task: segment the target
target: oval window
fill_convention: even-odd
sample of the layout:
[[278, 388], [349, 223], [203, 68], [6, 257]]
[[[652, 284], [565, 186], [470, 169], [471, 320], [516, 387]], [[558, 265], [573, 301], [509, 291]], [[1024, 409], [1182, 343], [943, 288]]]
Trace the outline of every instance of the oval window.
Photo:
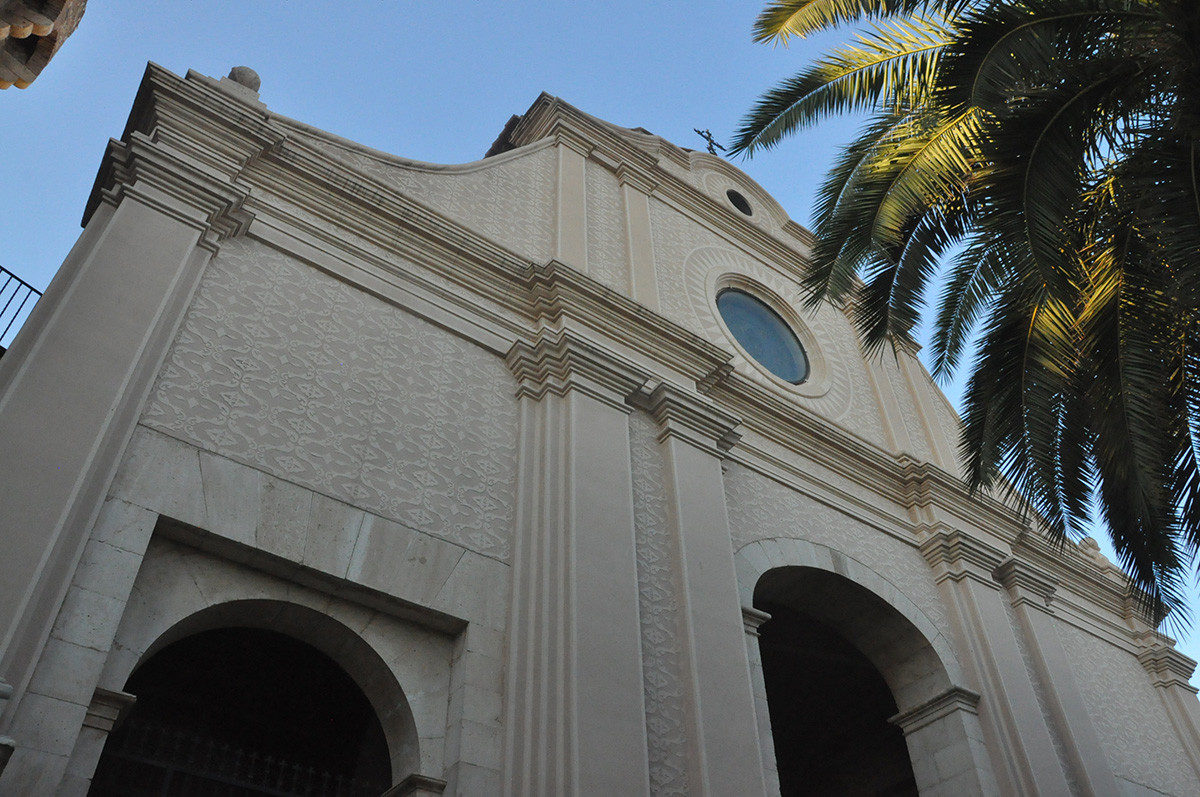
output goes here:
[[719, 313], [734, 338], [751, 357], [777, 377], [792, 384], [801, 384], [809, 375], [808, 359], [798, 338], [782, 317], [760, 300], [745, 292], [735, 289], [726, 289], [718, 294], [716, 302]]

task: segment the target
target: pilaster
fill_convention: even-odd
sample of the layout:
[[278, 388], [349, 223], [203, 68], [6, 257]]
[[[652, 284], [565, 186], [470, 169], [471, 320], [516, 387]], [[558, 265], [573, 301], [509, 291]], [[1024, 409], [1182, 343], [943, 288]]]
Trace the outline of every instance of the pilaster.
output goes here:
[[748, 660], [750, 664], [751, 680], [762, 765], [764, 776], [766, 794], [771, 795], [779, 794], [780, 789], [777, 763], [770, 720], [770, 714], [759, 643], [761, 626], [771, 618], [770, 614], [749, 606], [742, 606], [743, 627], [745, 632]]
[[647, 376], [606, 350], [567, 331], [544, 330], [534, 342], [514, 344], [506, 360], [519, 382], [521, 433], [506, 698], [505, 794], [518, 795], [648, 794], [649, 785], [642, 689], [642, 672], [627, 397], [645, 383]]
[[733, 429], [741, 422], [703, 397], [663, 382], [638, 400], [658, 423], [658, 440], [663, 458], [668, 527], [676, 542], [676, 561], [672, 563], [681, 600], [681, 643], [686, 699], [688, 703], [689, 783], [695, 795], [765, 794], [751, 671], [747, 655], [744, 618], [736, 609], [740, 604], [721, 466], [722, 457], [738, 438]]
[[1034, 667], [1046, 693], [1050, 711], [1060, 730], [1060, 736], [1075, 777], [1088, 793], [1097, 797], [1116, 797], [1121, 793], [1077, 683], [1073, 669], [1056, 629], [1052, 601], [1057, 585], [1053, 579], [1018, 558], [1008, 558], [995, 569], [994, 576], [1007, 592], [1025, 639]]
[[660, 309], [651, 229], [650, 196], [655, 185], [637, 170], [621, 165], [615, 170], [620, 187], [625, 220], [627, 259], [630, 271], [629, 280], [631, 298], [652, 311], [659, 313]]
[[1143, 644], [1147, 646], [1138, 655], [1138, 659], [1149, 675], [1151, 681], [1163, 702], [1171, 722], [1194, 770], [1200, 775], [1200, 703], [1196, 698], [1197, 690], [1188, 682], [1196, 667], [1195, 662], [1170, 646], [1168, 641], [1155, 632], [1151, 631], [1143, 635]]
[[[79, 560], [87, 537], [145, 399], [208, 261], [223, 239], [244, 231], [252, 218], [243, 209], [247, 189], [232, 183], [232, 178], [182, 155], [180, 151], [134, 128], [123, 141], [111, 143], [87, 215], [85, 230], [0, 366], [0, 506], [5, 506], [7, 524], [22, 532], [5, 540], [0, 557], [0, 675], [14, 690], [0, 719], [0, 733], [8, 729]], [[159, 97], [144, 84], [133, 116], [151, 118]]]
[[570, 265], [583, 273], [587, 273], [586, 158], [590, 147], [583, 138], [567, 130], [560, 130], [558, 134], [556, 208], [555, 259]]
[[920, 549], [933, 570], [965, 648], [965, 662], [976, 683], [982, 685], [981, 721], [1002, 790], [1010, 793], [1058, 795], [1071, 792], [1021, 652], [1021, 648], [1005, 608], [999, 586], [992, 575], [1007, 556], [1004, 552], [958, 530], [941, 527], [932, 531]]

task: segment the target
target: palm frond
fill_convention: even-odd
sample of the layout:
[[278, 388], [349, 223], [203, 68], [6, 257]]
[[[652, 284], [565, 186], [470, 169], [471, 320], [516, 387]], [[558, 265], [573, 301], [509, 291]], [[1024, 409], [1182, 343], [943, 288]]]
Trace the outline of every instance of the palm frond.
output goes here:
[[856, 44], [837, 49], [808, 68], [765, 93], [741, 122], [729, 147], [730, 153], [750, 155], [760, 149], [770, 149], [788, 135], [817, 123], [831, 114], [884, 109], [901, 112], [922, 103], [921, 87], [929, 85], [937, 71], [940, 51], [949, 39], [950, 32], [934, 20], [922, 18], [873, 28], [856, 39]]

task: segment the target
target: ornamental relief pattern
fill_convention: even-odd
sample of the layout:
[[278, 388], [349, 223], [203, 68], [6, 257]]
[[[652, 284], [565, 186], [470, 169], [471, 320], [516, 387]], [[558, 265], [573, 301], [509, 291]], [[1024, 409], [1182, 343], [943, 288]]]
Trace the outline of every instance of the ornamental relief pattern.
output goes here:
[[228, 241], [210, 264], [165, 363], [142, 419], [146, 425], [366, 510], [497, 558], [508, 559], [515, 498], [517, 413], [512, 376], [498, 359], [457, 337], [254, 241]]
[[553, 147], [543, 146], [521, 154], [506, 154], [472, 164], [474, 168], [407, 165], [386, 162], [369, 154], [345, 149], [333, 143], [314, 138], [305, 141], [330, 157], [348, 164], [402, 194], [423, 203], [520, 255], [541, 264], [553, 256], [552, 242], [556, 161]]
[[1200, 794], [1200, 787], [1160, 700], [1147, 674], [1135, 657], [1100, 639], [1065, 622], [1058, 624], [1060, 637], [1109, 764], [1117, 776], [1165, 794]]
[[585, 167], [586, 181], [586, 198], [588, 275], [607, 287], [626, 296], [630, 295], [627, 238], [623, 204], [619, 183], [614, 175], [598, 164], [588, 160]]
[[644, 412], [633, 412], [630, 417], [630, 442], [632, 465], [644, 685], [651, 791], [657, 797], [688, 794], [685, 688], [681, 666], [683, 652], [680, 645], [680, 608], [676, 593], [678, 552], [668, 524], [662, 457], [656, 440], [657, 426]]
[[954, 638], [946, 611], [928, 566], [917, 549], [828, 506], [734, 462], [729, 462], [725, 478], [726, 498], [735, 552], [751, 542], [779, 538], [799, 539], [823, 545], [853, 558], [882, 576], [915, 604], [935, 625], [940, 633], [948, 639]]

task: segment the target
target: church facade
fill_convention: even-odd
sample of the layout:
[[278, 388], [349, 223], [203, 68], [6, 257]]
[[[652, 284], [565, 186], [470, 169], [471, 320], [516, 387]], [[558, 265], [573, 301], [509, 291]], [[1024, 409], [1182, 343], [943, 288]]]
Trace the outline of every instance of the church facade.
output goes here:
[[724, 160], [598, 120], [547, 94], [508, 123], [484, 160], [459, 166], [428, 165], [374, 151], [268, 111], [247, 69], [221, 80], [149, 66], [122, 137], [110, 143], [86, 209], [84, 233], [0, 364], [0, 794], [220, 793], [447, 795], [1186, 795], [1200, 793], [1200, 704], [1187, 680], [1195, 665], [1137, 616], [1122, 575], [1090, 541], [1054, 550], [1012, 506], [964, 491], [956, 458], [957, 419], [912, 352], [864, 359], [843, 308], [804, 308], [798, 277], [812, 239], [758, 186]]

